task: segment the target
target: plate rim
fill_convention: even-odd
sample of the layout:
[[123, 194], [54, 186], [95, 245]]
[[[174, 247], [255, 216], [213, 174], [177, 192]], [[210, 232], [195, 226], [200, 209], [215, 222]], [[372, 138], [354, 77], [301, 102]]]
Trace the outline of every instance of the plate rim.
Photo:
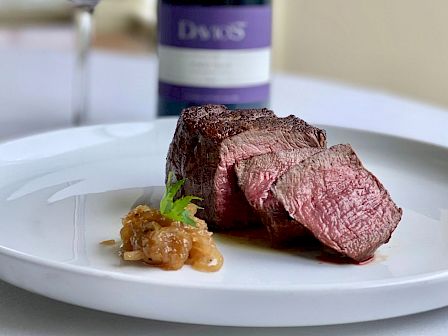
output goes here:
[[[3, 140], [0, 140], [0, 148], [6, 145], [10, 146], [19, 144], [23, 141], [27, 141], [36, 140], [44, 137], [57, 135], [68, 132], [91, 131], [108, 127], [116, 127], [121, 128], [131, 126], [146, 126], [161, 122], [170, 122], [178, 119], [178, 117], [161, 117], [150, 121], [132, 122], [106, 123], [76, 127], [66, 127], [47, 131], [20, 137], [12, 138]], [[412, 136], [412, 134], [400, 135], [392, 134], [379, 130], [365, 130], [362, 126], [356, 127], [341, 126], [332, 124], [318, 123], [310, 123], [313, 125], [320, 128], [329, 127], [344, 130], [383, 136], [398, 140], [402, 140], [414, 142], [425, 145], [432, 146], [439, 149], [448, 150], [448, 144], [441, 144], [434, 141], [428, 140], [417, 139]], [[296, 116], [300, 118], [300, 116], [294, 115]], [[448, 115], [447, 117], [447, 123], [448, 121]]]

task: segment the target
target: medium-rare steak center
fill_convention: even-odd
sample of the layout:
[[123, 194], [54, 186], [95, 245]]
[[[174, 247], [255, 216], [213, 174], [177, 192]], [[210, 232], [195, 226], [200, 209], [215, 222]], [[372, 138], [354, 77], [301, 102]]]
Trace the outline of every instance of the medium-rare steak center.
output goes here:
[[311, 156], [292, 168], [279, 178], [272, 190], [274, 195], [292, 217], [306, 227], [318, 239], [325, 245], [357, 261], [363, 261], [369, 259], [380, 245], [387, 242], [401, 219], [402, 210], [395, 205], [386, 189], [372, 173], [365, 169], [350, 145], [338, 145]]
[[257, 156], [238, 162], [235, 166], [235, 171], [237, 175], [239, 185], [249, 203], [256, 211], [269, 233], [271, 241], [274, 246], [280, 246], [294, 242], [299, 238], [306, 236], [310, 233], [305, 227], [295, 220], [291, 218], [280, 203], [273, 195], [271, 191], [272, 185], [277, 181], [278, 177], [285, 173], [292, 166], [298, 164], [307, 158], [323, 150], [322, 148], [310, 147], [286, 151], [274, 152]]

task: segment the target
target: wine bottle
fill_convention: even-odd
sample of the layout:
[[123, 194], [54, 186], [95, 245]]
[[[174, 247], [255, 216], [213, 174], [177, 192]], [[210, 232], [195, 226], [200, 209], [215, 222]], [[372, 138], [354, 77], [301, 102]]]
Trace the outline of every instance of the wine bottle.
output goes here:
[[263, 107], [269, 105], [271, 44], [271, 27], [272, 13], [270, 0], [158, 0], [158, 47], [159, 65], [158, 116], [178, 115], [184, 107], [206, 104], [223, 104], [231, 108], [248, 108]]

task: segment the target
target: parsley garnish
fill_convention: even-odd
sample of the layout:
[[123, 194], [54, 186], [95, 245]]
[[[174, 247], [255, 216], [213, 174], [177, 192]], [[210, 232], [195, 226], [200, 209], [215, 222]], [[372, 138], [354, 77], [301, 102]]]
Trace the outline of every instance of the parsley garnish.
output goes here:
[[174, 198], [182, 186], [185, 182], [185, 179], [180, 180], [172, 184], [173, 177], [173, 173], [169, 172], [167, 181], [166, 186], [165, 192], [160, 202], [160, 213], [166, 217], [171, 219], [175, 221], [179, 221], [191, 226], [195, 227], [196, 224], [191, 215], [185, 208], [193, 200], [202, 200], [201, 198], [194, 196], [185, 196], [176, 200]]

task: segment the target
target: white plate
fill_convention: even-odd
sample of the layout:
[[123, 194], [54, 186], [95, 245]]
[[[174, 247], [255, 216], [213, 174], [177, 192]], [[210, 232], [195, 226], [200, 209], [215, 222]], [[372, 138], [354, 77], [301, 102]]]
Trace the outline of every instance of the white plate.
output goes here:
[[117, 256], [117, 247], [99, 246], [100, 241], [119, 237], [120, 219], [138, 198], [148, 191], [145, 187], [162, 185], [166, 151], [175, 125], [173, 118], [149, 124], [127, 124], [73, 129], [40, 135], [0, 145], [0, 278], [18, 286], [55, 299], [91, 308], [133, 316], [180, 322], [240, 326], [298, 326], [343, 323], [378, 319], [414, 313], [448, 305], [448, 149], [403, 139], [345, 129], [327, 127], [329, 143], [352, 143], [367, 167], [382, 180], [404, 212], [402, 221], [389, 243], [379, 249], [375, 261], [362, 266], [325, 263], [306, 255], [294, 254], [242, 244], [217, 236], [218, 244], [225, 258], [223, 270], [212, 274], [197, 272], [186, 266], [181, 271], [170, 272], [134, 264], [123, 263]]

